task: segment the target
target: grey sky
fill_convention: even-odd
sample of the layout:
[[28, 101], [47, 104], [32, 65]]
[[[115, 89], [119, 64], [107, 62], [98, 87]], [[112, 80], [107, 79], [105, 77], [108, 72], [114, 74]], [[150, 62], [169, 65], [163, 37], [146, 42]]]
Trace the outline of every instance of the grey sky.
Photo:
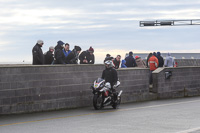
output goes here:
[[20, 0], [0, 0], [0, 62], [10, 61], [8, 62], [32, 61], [32, 48], [38, 39], [42, 39], [45, 43], [43, 48], [43, 52], [46, 52], [51, 45], [55, 46], [57, 41], [60, 40], [67, 42], [71, 45], [72, 50], [75, 44], [81, 46], [84, 51], [91, 46], [95, 48], [96, 60], [102, 61], [106, 53], [110, 53], [114, 56], [121, 54], [123, 58], [125, 52], [129, 52], [131, 50], [134, 52], [149, 52], [154, 51], [169, 52], [200, 52], [199, 44], [200, 40], [199, 36], [200, 26], [163, 27], [143, 28], [139, 27], [139, 20], [174, 19], [200, 19], [200, 0], [149, 0], [67, 0]]

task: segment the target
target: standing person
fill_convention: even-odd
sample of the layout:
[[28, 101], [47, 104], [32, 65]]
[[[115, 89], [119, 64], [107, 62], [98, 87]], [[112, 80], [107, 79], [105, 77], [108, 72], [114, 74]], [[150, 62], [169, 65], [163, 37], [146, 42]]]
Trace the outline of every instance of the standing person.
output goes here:
[[112, 66], [116, 69], [118, 69], [120, 65], [121, 56], [120, 55], [116, 55], [118, 56], [113, 60], [113, 65], [115, 66]]
[[136, 67], [137, 65], [133, 56], [133, 52], [131, 50], [129, 53], [129, 56], [125, 58], [126, 62], [126, 66], [129, 67]]
[[52, 45], [50, 48], [49, 46], [49, 51], [47, 51], [44, 55], [45, 60], [45, 64], [52, 64], [52, 63], [54, 59], [54, 54], [53, 56], [54, 48]]
[[126, 64], [126, 60], [122, 60], [121, 67], [122, 68], [127, 68]]
[[91, 46], [89, 49], [90, 50], [84, 51], [82, 52], [79, 57], [80, 63], [81, 64], [94, 64], [95, 61], [94, 50]]
[[105, 58], [104, 63], [108, 60], [113, 60], [113, 56], [112, 58], [110, 54], [107, 54]]
[[148, 63], [148, 64], [150, 68], [150, 74], [149, 83], [152, 84], [153, 83], [152, 72], [157, 69], [159, 64], [158, 61], [157, 57], [154, 55], [153, 55], [149, 58]]
[[149, 68], [148, 62], [150, 58], [150, 57], [154, 54], [150, 53], [149, 54], [146, 61], [147, 68]]
[[78, 64], [78, 58], [79, 54], [81, 51], [81, 47], [77, 46], [75, 46], [71, 53], [66, 57], [66, 63], [69, 64]]
[[64, 42], [60, 41], [59, 42], [58, 40], [57, 45], [55, 48], [55, 57], [54, 64], [66, 64], [65, 61], [65, 56], [63, 52], [63, 48]]
[[153, 52], [153, 54], [157, 59], [157, 55], [156, 52]]
[[68, 43], [66, 43], [64, 49], [63, 47], [63, 52], [66, 58], [69, 54], [70, 52], [71, 54], [71, 50], [69, 50], [69, 46], [70, 47]]
[[175, 62], [172, 56], [171, 57], [171, 53], [168, 53], [165, 60], [164, 66], [167, 67], [174, 67], [175, 66]]
[[43, 52], [41, 48], [43, 46], [44, 42], [42, 40], [38, 40], [36, 44], [33, 48], [32, 51], [33, 59], [33, 63], [31, 64], [36, 65], [43, 65], [44, 63], [44, 57]]
[[135, 55], [135, 59], [137, 66], [137, 67], [144, 68], [146, 68], [146, 64], [145, 63], [141, 58], [142, 57], [136, 56]]
[[163, 67], [164, 63], [164, 61], [163, 57], [162, 57], [160, 52], [157, 52], [157, 57], [159, 64], [158, 68], [159, 67]]

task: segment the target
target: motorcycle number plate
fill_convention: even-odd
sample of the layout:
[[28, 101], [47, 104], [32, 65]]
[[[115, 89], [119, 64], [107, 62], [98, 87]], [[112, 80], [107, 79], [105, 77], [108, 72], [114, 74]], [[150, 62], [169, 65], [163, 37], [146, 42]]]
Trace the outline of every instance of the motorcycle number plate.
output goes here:
[[95, 88], [98, 87], [98, 84], [95, 84]]

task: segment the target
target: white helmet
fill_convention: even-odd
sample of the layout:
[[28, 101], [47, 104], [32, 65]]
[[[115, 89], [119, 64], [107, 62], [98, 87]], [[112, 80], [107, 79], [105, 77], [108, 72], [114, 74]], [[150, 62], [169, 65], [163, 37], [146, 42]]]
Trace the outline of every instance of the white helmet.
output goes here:
[[106, 82], [105, 85], [105, 87], [110, 89], [111, 88], [111, 84], [108, 82]]
[[105, 63], [105, 65], [108, 65], [108, 69], [109, 68], [113, 67], [113, 62], [111, 60], [107, 60]]

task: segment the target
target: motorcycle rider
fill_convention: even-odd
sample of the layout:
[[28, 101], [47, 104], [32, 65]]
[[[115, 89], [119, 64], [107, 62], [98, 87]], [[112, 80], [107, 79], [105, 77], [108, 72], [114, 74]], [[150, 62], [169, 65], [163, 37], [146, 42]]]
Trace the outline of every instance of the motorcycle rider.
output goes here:
[[116, 93], [114, 88], [112, 87], [117, 83], [118, 79], [118, 76], [117, 71], [113, 68], [113, 64], [111, 60], [107, 60], [105, 63], [105, 65], [106, 69], [103, 71], [102, 75], [102, 79], [106, 80], [105, 81], [105, 82], [109, 82], [111, 86], [111, 88], [110, 88], [114, 96], [114, 97], [116, 101]]

